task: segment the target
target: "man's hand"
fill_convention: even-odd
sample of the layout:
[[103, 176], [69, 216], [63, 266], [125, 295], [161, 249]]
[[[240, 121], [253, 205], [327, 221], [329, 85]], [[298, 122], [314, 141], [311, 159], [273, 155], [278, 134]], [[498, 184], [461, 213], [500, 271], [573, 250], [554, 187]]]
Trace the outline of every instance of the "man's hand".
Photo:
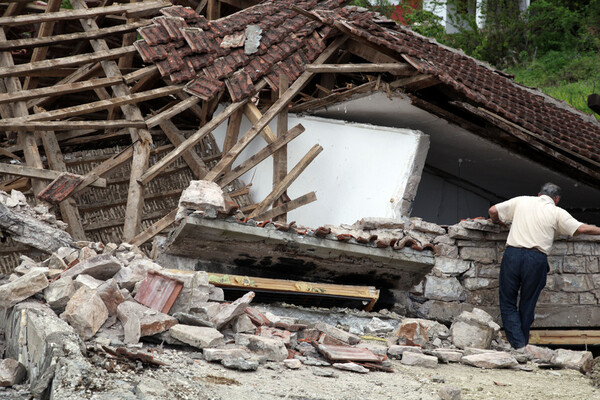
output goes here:
[[498, 211], [497, 210], [495, 206], [493, 206], [489, 208], [488, 212], [490, 216], [490, 220], [494, 223], [498, 224], [504, 227], [508, 227], [508, 225], [502, 221], [500, 220]]

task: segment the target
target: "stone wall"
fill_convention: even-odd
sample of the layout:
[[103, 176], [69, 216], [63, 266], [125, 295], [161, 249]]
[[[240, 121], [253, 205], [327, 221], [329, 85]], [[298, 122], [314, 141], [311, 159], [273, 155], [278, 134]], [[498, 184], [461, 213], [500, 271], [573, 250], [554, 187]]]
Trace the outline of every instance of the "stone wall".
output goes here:
[[[447, 323], [462, 311], [477, 307], [488, 311], [500, 324], [500, 314], [498, 304], [498, 279], [501, 260], [508, 230], [483, 219], [463, 221], [445, 229], [445, 234], [435, 236], [432, 240], [438, 251], [434, 268], [422, 282], [414, 287], [404, 299], [409, 312], [421, 317], [436, 319]], [[564, 328], [571, 327], [600, 327], [600, 310], [598, 306], [600, 297], [600, 238], [592, 236], [582, 236], [575, 238], [562, 237], [556, 240], [549, 258], [549, 272], [546, 286], [542, 292], [537, 306], [534, 327]], [[420, 228], [424, 223], [417, 221], [410, 225], [412, 229], [423, 231], [431, 237], [433, 230]]]

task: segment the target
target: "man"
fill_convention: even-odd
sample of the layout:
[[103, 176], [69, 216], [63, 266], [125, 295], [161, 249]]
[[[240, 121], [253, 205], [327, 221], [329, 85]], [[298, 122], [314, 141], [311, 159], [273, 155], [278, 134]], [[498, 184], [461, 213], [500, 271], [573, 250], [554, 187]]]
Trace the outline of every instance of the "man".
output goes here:
[[[512, 222], [507, 240], [507, 246], [501, 262], [499, 281], [499, 295], [501, 316], [507, 339], [513, 348], [522, 349], [528, 344], [530, 327], [534, 320], [535, 307], [539, 296], [546, 283], [546, 276], [549, 269], [547, 258], [555, 237], [561, 235], [575, 236], [581, 234], [600, 235], [600, 227], [584, 224], [578, 221], [563, 209], [557, 206], [560, 198], [560, 187], [551, 183], [545, 183], [537, 196], [519, 196], [493, 206], [489, 208], [489, 214], [492, 221], [505, 226], [507, 222]], [[520, 294], [520, 300], [517, 308], [517, 299]]]

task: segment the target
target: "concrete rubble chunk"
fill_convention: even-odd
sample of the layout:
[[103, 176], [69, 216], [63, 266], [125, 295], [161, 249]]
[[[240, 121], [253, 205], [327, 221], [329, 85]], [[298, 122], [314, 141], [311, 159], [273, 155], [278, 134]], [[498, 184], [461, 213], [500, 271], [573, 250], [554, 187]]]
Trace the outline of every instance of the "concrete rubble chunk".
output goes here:
[[125, 288], [130, 291], [132, 291], [137, 283], [143, 281], [146, 277], [149, 271], [162, 271], [162, 267], [148, 259], [144, 258], [133, 259], [127, 266], [122, 267], [114, 276], [115, 281], [116, 280], [120, 287]]
[[416, 366], [420, 366], [430, 368], [435, 368], [438, 364], [438, 358], [434, 356], [431, 356], [414, 352], [405, 352], [402, 356], [401, 363], [405, 365]]
[[204, 359], [207, 361], [216, 361], [220, 362], [225, 359], [232, 359], [239, 358], [250, 359], [251, 355], [246, 348], [227, 348], [223, 349], [217, 348], [204, 348], [203, 351]]
[[369, 369], [357, 364], [349, 362], [350, 363], [336, 363], [332, 364], [333, 367], [340, 370], [355, 372], [365, 374], [369, 372]]
[[213, 328], [179, 324], [170, 327], [169, 331], [170, 335], [176, 339], [189, 345], [195, 347], [202, 349], [216, 346], [224, 336], [217, 330]]
[[74, 278], [81, 274], [86, 274], [103, 281], [111, 278], [122, 268], [122, 264], [114, 257], [108, 254], [100, 254], [78, 263], [71, 268], [63, 272], [61, 276], [68, 276]]
[[169, 312], [170, 314], [179, 313], [193, 313], [193, 310], [209, 302], [211, 286], [208, 282], [208, 276], [206, 272], [202, 271], [193, 272], [191, 271], [183, 271], [164, 269], [160, 271], [161, 275], [177, 280], [183, 283], [183, 287], [172, 306]]
[[234, 319], [232, 323], [232, 328], [235, 333], [242, 333], [253, 332], [256, 330], [256, 326], [252, 322], [250, 318], [247, 314], [242, 314]]
[[97, 255], [97, 252], [91, 248], [87, 246], [84, 246], [79, 252], [79, 257], [80, 262], [95, 256]]
[[52, 253], [52, 254], [48, 260], [48, 268], [51, 269], [55, 269], [64, 270], [67, 268], [67, 264], [63, 259], [63, 258], [56, 253]]
[[97, 292], [105, 304], [108, 310], [110, 316], [114, 315], [116, 314], [118, 305], [125, 301], [125, 297], [121, 291], [115, 279], [111, 278], [103, 283], [97, 288]]
[[70, 299], [76, 291], [72, 278], [68, 277], [62, 277], [50, 283], [48, 287], [44, 289], [43, 294], [47, 304], [54, 310], [57, 311], [62, 312]]
[[350, 333], [323, 322], [319, 322], [315, 325], [315, 329], [316, 329], [334, 338], [350, 345], [354, 345], [360, 342], [360, 337], [356, 335]]
[[20, 383], [24, 380], [27, 375], [27, 371], [24, 365], [15, 359], [8, 358], [0, 361], [0, 387], [10, 387]]
[[489, 369], [508, 368], [518, 365], [517, 360], [510, 354], [506, 352], [487, 352], [485, 353], [462, 356], [461, 362], [465, 364], [481, 368]]
[[66, 306], [65, 312], [60, 316], [70, 324], [81, 337], [85, 340], [89, 339], [94, 336], [108, 318], [108, 311], [104, 303], [96, 291], [85, 286], [81, 286], [75, 293], [69, 301]]
[[333, 378], [337, 378], [338, 376], [336, 373], [329, 369], [323, 368], [314, 368], [312, 371], [313, 375], [323, 377]]
[[180, 313], [174, 313], [172, 316], [176, 318], [181, 324], [196, 326], [215, 328], [213, 323], [205, 319], [198, 316], [192, 314], [184, 313], [178, 312]]
[[557, 351], [548, 348], [532, 345], [527, 345], [525, 349], [525, 354], [530, 356], [534, 361], [551, 362]]
[[452, 386], [444, 386], [439, 389], [438, 394], [441, 400], [460, 400], [461, 398], [461, 391], [459, 388]]
[[9, 308], [15, 305], [25, 299], [45, 289], [49, 284], [46, 274], [42, 271], [35, 269], [9, 283], [0, 286], [0, 308]]
[[233, 358], [231, 359], [224, 359], [220, 362], [225, 368], [243, 371], [257, 371], [259, 364], [259, 362], [255, 360], [247, 360], [243, 358]]
[[444, 349], [436, 349], [432, 351], [433, 355], [437, 357], [440, 362], [447, 363], [451, 362], [456, 363], [460, 362], [463, 355], [461, 351], [456, 350]]
[[140, 338], [141, 329], [140, 325], [140, 321], [137, 315], [132, 315], [127, 321], [123, 326], [124, 332], [124, 344], [135, 344], [139, 342]]
[[394, 327], [391, 323], [382, 320], [374, 316], [371, 321], [366, 325], [364, 331], [368, 334], [382, 334], [394, 331]]
[[464, 311], [456, 317], [450, 329], [453, 343], [457, 347], [462, 349], [469, 347], [485, 349], [489, 348], [492, 340], [500, 329], [499, 325], [494, 322], [491, 316], [484, 311], [479, 309], [473, 309], [473, 312]]
[[75, 278], [74, 283], [76, 289], [78, 289], [82, 286], [84, 285], [90, 288], [91, 289], [96, 289], [105, 282], [103, 281], [95, 278], [89, 275], [85, 274], [80, 274]]
[[393, 345], [388, 348], [387, 353], [390, 357], [399, 359], [406, 352], [411, 352], [422, 353], [422, 349], [420, 347], [416, 346], [394, 345]]
[[223, 192], [220, 186], [214, 182], [202, 180], [190, 181], [189, 185], [182, 193], [179, 202], [179, 207], [185, 209], [190, 209], [203, 211], [208, 210], [212, 210], [225, 211], [225, 201], [223, 196]]
[[593, 366], [593, 354], [589, 351], [575, 351], [563, 349], [557, 349], [555, 354], [552, 359], [552, 363], [560, 366], [564, 368], [572, 369], [577, 370], [585, 374], [591, 371]]
[[282, 361], [288, 358], [288, 353], [287, 349], [282, 341], [274, 338], [245, 334], [236, 334], [235, 339], [235, 345], [247, 347], [251, 351], [259, 354], [265, 356], [267, 361]]
[[135, 315], [139, 318], [140, 324], [140, 337], [150, 336], [167, 330], [178, 323], [174, 317], [151, 309], [134, 301], [125, 301], [117, 306], [117, 318], [125, 325], [128, 319]]
[[222, 308], [217, 315], [214, 316], [211, 320], [215, 325], [219, 329], [232, 320], [238, 316], [244, 313], [247, 306], [248, 306], [255, 296], [255, 292], [249, 292], [240, 298]]

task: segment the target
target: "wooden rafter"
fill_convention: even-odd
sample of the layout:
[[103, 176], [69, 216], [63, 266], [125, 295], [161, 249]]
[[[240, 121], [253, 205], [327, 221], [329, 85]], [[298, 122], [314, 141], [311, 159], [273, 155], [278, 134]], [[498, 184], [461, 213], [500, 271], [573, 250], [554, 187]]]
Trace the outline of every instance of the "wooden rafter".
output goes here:
[[[285, 144], [273, 154], [273, 187], [275, 187], [284, 179], [287, 174], [288, 164], [287, 155], [287, 147]], [[287, 106], [277, 115], [277, 134], [278, 138], [284, 137], [288, 130], [288, 115]], [[279, 97], [283, 96], [289, 87], [289, 80], [286, 74], [281, 74], [279, 78]], [[284, 222], [288, 221], [285, 213], [281, 215], [274, 216], [277, 222]], [[282, 198], [280, 198], [275, 201], [274, 205], [279, 206], [282, 202]], [[283, 196], [287, 195], [284, 191]]]
[[315, 192], [311, 192], [295, 199], [289, 201], [273, 208], [253, 218], [264, 221], [269, 220], [277, 220], [277, 217], [284, 215], [288, 212], [310, 203], [316, 201], [317, 199]]
[[[0, 173], [39, 179], [48, 180], [53, 180], [57, 178], [61, 175], [63, 171], [58, 171], [40, 168], [36, 168], [25, 166], [0, 163]], [[99, 179], [92, 185], [98, 187], [106, 187], [106, 179]]]
[[408, 64], [404, 63], [363, 63], [359, 64], [311, 64], [305, 66], [305, 70], [314, 73], [344, 73], [377, 72], [387, 72], [391, 73], [412, 75], [414, 72], [414, 68]]

